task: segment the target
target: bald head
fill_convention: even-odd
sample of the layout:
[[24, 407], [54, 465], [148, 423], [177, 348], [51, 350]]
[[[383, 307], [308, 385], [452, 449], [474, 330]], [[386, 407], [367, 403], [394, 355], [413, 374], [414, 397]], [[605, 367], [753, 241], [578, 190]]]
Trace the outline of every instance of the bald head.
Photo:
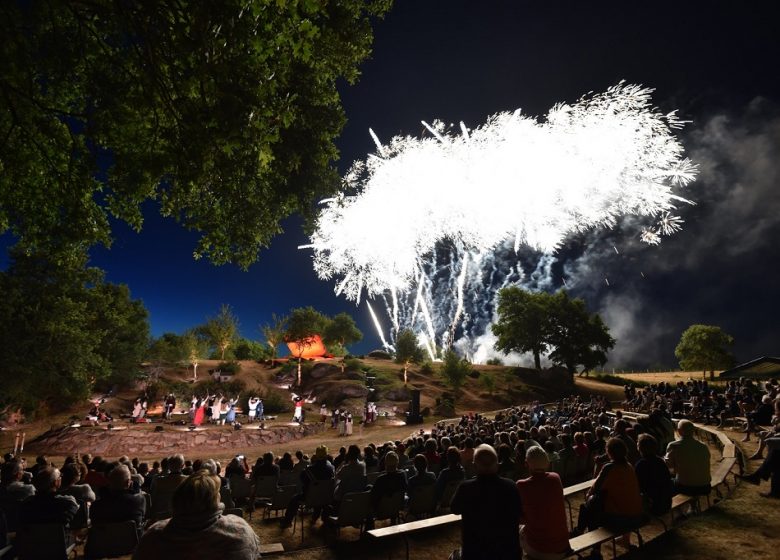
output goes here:
[[61, 480], [60, 472], [58, 469], [51, 467], [45, 467], [38, 471], [34, 478], [33, 483], [37, 493], [42, 494], [51, 494], [56, 492], [60, 486]]
[[677, 430], [681, 437], [692, 437], [694, 430], [694, 425], [691, 421], [687, 420], [680, 420], [677, 427]]
[[475, 449], [473, 460], [476, 474], [480, 474], [484, 475], [497, 473], [498, 469], [498, 461], [497, 454], [494, 448], [487, 444], [481, 444]]
[[120, 465], [113, 468], [109, 474], [109, 485], [112, 490], [122, 491], [128, 489], [131, 483], [131, 474], [129, 468], [124, 465]]

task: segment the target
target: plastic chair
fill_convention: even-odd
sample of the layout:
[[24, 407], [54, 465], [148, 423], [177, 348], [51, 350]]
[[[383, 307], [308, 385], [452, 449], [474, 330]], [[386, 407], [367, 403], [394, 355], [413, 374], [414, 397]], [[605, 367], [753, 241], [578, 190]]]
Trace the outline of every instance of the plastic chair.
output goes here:
[[20, 527], [17, 533], [15, 544], [19, 560], [38, 560], [42, 559], [53, 560], [62, 560], [68, 558], [75, 548], [75, 543], [69, 543], [66, 539], [64, 526], [59, 524], [34, 524]]
[[358, 492], [348, 493], [343, 496], [338, 512], [338, 516], [329, 516], [328, 519], [335, 527], [338, 536], [341, 527], [351, 526], [359, 529], [362, 535], [364, 530], [366, 520], [371, 514], [370, 490], [363, 492]]
[[139, 542], [137, 528], [134, 521], [130, 521], [97, 524], [92, 526], [89, 531], [84, 551], [85, 559], [90, 560], [104, 558], [116, 558], [132, 554]]
[[259, 476], [254, 479], [254, 484], [253, 499], [268, 499], [275, 493], [277, 488], [279, 485], [279, 477], [273, 476]]
[[250, 499], [252, 495], [252, 485], [250, 481], [244, 477], [238, 476], [231, 476], [229, 482], [232, 498], [235, 504], [241, 503]]
[[434, 513], [437, 505], [435, 491], [435, 484], [430, 484], [420, 485], [410, 489], [408, 493], [409, 499], [407, 506], [407, 513], [417, 518], [428, 517]]
[[[331, 504], [333, 500], [335, 485], [335, 479], [321, 480], [314, 479], [309, 482], [308, 490], [304, 499], [304, 503], [299, 507], [298, 515], [294, 518], [293, 535], [295, 532], [295, 527], [299, 516], [311, 509], [317, 509], [324, 508]], [[301, 541], [304, 542], [304, 523], [301, 519]]]
[[264, 509], [263, 518], [270, 518], [270, 512], [273, 511], [276, 513], [281, 510], [286, 510], [292, 499], [297, 494], [297, 489], [295, 485], [288, 485], [284, 486], [279, 486], [269, 501], [263, 503]]

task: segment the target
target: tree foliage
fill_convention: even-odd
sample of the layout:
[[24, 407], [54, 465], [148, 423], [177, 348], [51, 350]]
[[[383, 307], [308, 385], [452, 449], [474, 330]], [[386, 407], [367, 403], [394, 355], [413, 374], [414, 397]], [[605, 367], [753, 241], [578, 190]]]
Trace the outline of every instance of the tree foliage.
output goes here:
[[513, 352], [522, 353], [529, 352], [533, 354], [536, 369], [541, 369], [541, 355], [548, 351], [548, 341], [551, 331], [551, 314], [552, 296], [544, 292], [529, 292], [516, 286], [511, 286], [500, 290], [497, 309], [498, 319], [492, 327], [493, 333], [497, 338], [494, 348], [506, 354]]
[[[342, 312], [329, 319], [326, 323], [324, 330], [324, 335], [323, 340], [332, 354], [346, 356], [346, 346], [360, 341], [363, 336], [362, 332], [359, 330], [354, 320], [349, 314]], [[344, 358], [342, 359], [341, 366], [342, 373], [344, 372], [345, 366]]]
[[220, 359], [224, 360], [226, 350], [234, 343], [238, 336], [239, 322], [229, 305], [222, 305], [217, 315], [208, 319], [203, 325], [198, 328], [199, 333], [205, 338], [209, 345], [216, 349], [219, 353]]
[[99, 270], [85, 267], [83, 261], [72, 267], [59, 266], [41, 255], [25, 255], [15, 252], [10, 267], [0, 275], [0, 346], [3, 350], [3, 371], [0, 377], [0, 402], [23, 408], [27, 412], [55, 411], [86, 398], [96, 386], [123, 382], [135, 376], [147, 346], [149, 334], [147, 313], [142, 303], [131, 299], [127, 287], [105, 283]]
[[408, 366], [412, 363], [418, 363], [422, 361], [424, 357], [423, 349], [421, 348], [416, 334], [412, 331], [408, 329], [403, 329], [398, 334], [395, 341], [395, 356], [396, 362], [404, 365], [403, 376], [405, 385], [408, 381]]
[[709, 371], [713, 373], [717, 369], [728, 369], [734, 365], [734, 357], [730, 350], [734, 342], [733, 337], [727, 334], [719, 327], [710, 325], [694, 324], [684, 331], [675, 350], [675, 355], [679, 361], [681, 369], [691, 371], [700, 370], [704, 372]]
[[528, 292], [514, 286], [499, 291], [498, 319], [492, 328], [497, 340], [494, 347], [502, 352], [532, 352], [537, 370], [541, 368], [540, 357], [545, 353], [554, 364], [564, 366], [572, 375], [580, 364], [587, 370], [606, 363], [608, 351], [614, 346], [615, 342], [599, 315], [588, 311], [584, 301], [578, 298], [572, 299], [562, 290], [554, 294]]
[[79, 249], [96, 243], [111, 244], [111, 216], [139, 230], [142, 225], [141, 203], [158, 200], [160, 213], [202, 234], [193, 254], [218, 264], [234, 262], [245, 268], [256, 260], [259, 248], [281, 231], [280, 220], [295, 212], [310, 213], [312, 202], [334, 192], [340, 183], [333, 163], [338, 155], [334, 142], [346, 121], [336, 83], [357, 81], [359, 64], [369, 55], [372, 38], [370, 18], [384, 14], [391, 0], [258, 0], [115, 2], [106, 0], [27, 2], [11, 0], [0, 3], [0, 234], [11, 229], [24, 250], [43, 249], [61, 261], [77, 258]]
[[233, 354], [236, 360], [251, 360], [260, 361], [268, 359], [271, 353], [269, 348], [267, 346], [255, 341], [243, 338], [241, 338], [235, 345]]
[[302, 382], [301, 362], [303, 353], [313, 344], [315, 335], [321, 335], [328, 321], [327, 317], [312, 307], [307, 307], [292, 309], [286, 321], [286, 329], [284, 337], [285, 342], [292, 342], [296, 343], [298, 350], [298, 385], [300, 386]]
[[267, 324], [260, 327], [262, 333], [270, 350], [270, 358], [275, 360], [278, 350], [278, 345], [284, 342], [285, 335], [287, 330], [287, 317], [280, 317], [273, 313], [271, 324]]
[[466, 360], [461, 358], [452, 350], [447, 350], [443, 356], [443, 361], [441, 369], [441, 374], [447, 383], [454, 391], [456, 398], [459, 394], [461, 388], [472, 369], [471, 364]]

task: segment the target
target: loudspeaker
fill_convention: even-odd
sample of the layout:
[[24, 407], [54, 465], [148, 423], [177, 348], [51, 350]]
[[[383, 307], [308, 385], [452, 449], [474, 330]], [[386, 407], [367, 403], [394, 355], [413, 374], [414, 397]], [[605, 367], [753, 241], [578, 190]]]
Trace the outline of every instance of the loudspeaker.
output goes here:
[[420, 389], [411, 389], [411, 399], [409, 402], [409, 409], [407, 416], [406, 424], [418, 424], [423, 422], [423, 419], [420, 413]]

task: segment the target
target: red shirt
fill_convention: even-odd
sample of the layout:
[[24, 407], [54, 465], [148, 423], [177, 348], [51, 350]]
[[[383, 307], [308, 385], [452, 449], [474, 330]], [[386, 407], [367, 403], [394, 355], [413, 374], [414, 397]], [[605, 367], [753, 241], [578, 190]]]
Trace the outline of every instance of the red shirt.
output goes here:
[[548, 473], [535, 474], [528, 478], [519, 480], [517, 484], [521, 499], [522, 516], [521, 523], [525, 523], [524, 533], [529, 545], [536, 551], [544, 553], [560, 553], [569, 550], [569, 534], [561, 480], [557, 473]]

